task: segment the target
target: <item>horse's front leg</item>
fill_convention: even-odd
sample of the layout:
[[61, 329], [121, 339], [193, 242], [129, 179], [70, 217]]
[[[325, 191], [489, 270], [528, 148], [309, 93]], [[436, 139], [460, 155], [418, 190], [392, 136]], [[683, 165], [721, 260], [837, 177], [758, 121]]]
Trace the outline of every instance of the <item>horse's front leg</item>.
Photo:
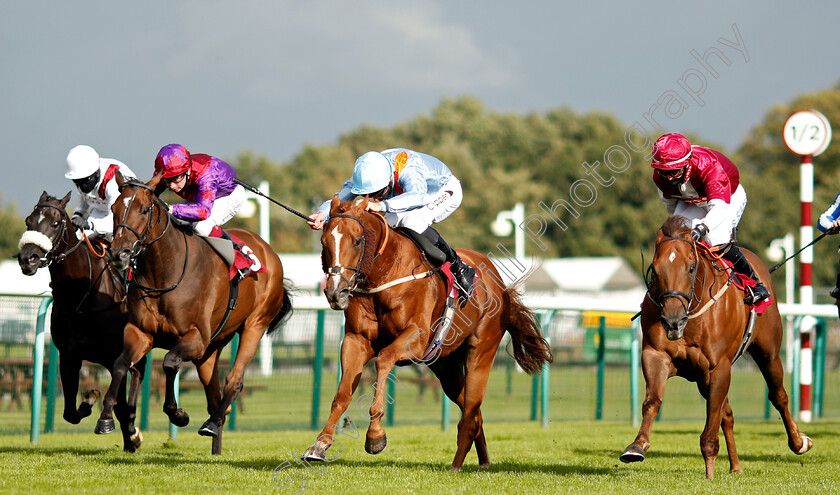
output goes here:
[[354, 332], [345, 335], [341, 345], [341, 350], [340, 354], [342, 370], [342, 374], [340, 382], [332, 403], [329, 417], [325, 426], [319, 434], [315, 443], [307, 449], [302, 458], [307, 461], [327, 461], [325, 454], [335, 441], [334, 437], [339, 426], [340, 419], [349, 406], [353, 394], [360, 380], [364, 365], [373, 357], [373, 351], [368, 340]]
[[381, 418], [385, 415], [386, 402], [393, 403], [395, 399], [387, 393], [387, 388], [390, 381], [396, 379], [391, 373], [396, 361], [396, 356], [391, 350], [393, 344], [377, 355], [376, 366], [376, 380], [373, 385], [375, 393], [372, 397], [368, 395], [370, 406], [369, 414], [370, 422], [366, 435], [365, 450], [370, 454], [379, 454], [387, 447], [387, 438], [385, 430], [381, 427]]
[[125, 328], [123, 350], [115, 362], [111, 372], [111, 383], [103, 401], [103, 409], [95, 429], [95, 433], [100, 434], [110, 433], [114, 431], [113, 411], [118, 401], [117, 396], [120, 390], [124, 390], [123, 382], [130, 368], [140, 361], [152, 348], [152, 338], [143, 332], [135, 325], [128, 323]]
[[192, 361], [202, 355], [204, 346], [199, 331], [194, 328], [181, 337], [177, 344], [164, 356], [163, 367], [165, 375], [165, 396], [163, 410], [173, 424], [180, 428], [189, 425], [189, 416], [186, 411], [178, 406], [175, 396], [174, 382], [184, 360]]
[[61, 377], [64, 400], [64, 408], [63, 417], [66, 422], [73, 424], [78, 424], [85, 417], [91, 414], [91, 406], [85, 401], [81, 404], [77, 411], [75, 403], [78, 391], [79, 383], [79, 374], [81, 367], [81, 360], [65, 355], [59, 361], [59, 369]]
[[642, 354], [642, 366], [646, 384], [646, 394], [642, 406], [642, 420], [639, 432], [633, 443], [627, 446], [620, 456], [620, 460], [625, 463], [643, 461], [646, 453], [650, 446], [650, 436], [653, 423], [659, 412], [665, 390], [667, 380], [672, 374], [672, 364], [667, 354], [646, 347]]
[[[710, 373], [708, 380], [707, 413], [706, 423], [700, 438], [700, 448], [705, 461], [706, 475], [708, 479], [714, 479], [714, 465], [719, 452], [719, 437], [718, 433], [722, 425], [723, 412], [724, 406], [728, 404], [727, 398], [731, 377], [731, 368], [727, 362], [721, 363]], [[728, 446], [730, 452], [735, 452], [734, 439], [733, 437], [732, 444]]]

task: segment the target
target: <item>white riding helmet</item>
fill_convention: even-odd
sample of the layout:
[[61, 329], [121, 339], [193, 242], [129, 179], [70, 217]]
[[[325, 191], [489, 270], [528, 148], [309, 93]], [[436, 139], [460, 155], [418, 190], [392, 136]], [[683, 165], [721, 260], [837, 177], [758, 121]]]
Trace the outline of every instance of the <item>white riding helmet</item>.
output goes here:
[[394, 177], [394, 167], [383, 154], [376, 151], [369, 151], [355, 160], [357, 164], [353, 166], [353, 186], [350, 192], [354, 194], [361, 195], [370, 194], [385, 188], [389, 184]]
[[78, 145], [70, 150], [66, 159], [66, 170], [65, 177], [72, 180], [85, 178], [90, 176], [100, 169], [100, 159], [99, 155], [92, 147], [85, 145]]

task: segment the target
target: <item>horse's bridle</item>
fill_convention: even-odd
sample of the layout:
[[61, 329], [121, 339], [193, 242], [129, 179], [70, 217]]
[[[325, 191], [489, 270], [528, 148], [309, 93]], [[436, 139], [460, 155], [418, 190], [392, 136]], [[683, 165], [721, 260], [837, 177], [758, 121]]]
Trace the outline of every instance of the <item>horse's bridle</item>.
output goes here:
[[696, 302], [695, 310], [700, 302], [695, 289], [700, 266], [699, 254], [697, 250], [697, 243], [693, 240], [682, 237], [667, 237], [656, 244], [656, 252], [661, 245], [667, 241], [674, 240], [683, 241], [690, 244], [694, 253], [696, 266], [692, 278], [690, 292], [686, 293], [682, 291], [674, 290], [663, 291], [655, 296], [650, 292], [651, 287], [650, 274], [653, 270], [653, 262], [649, 266], [645, 275], [645, 281], [648, 288], [648, 293], [651, 299], [658, 308], [662, 310], [665, 300], [672, 298], [678, 298], [680, 301], [687, 316], [692, 314], [692, 304]]
[[[330, 221], [334, 218], [349, 218], [359, 223], [362, 228], [363, 235], [362, 236], [361, 255], [356, 267], [339, 265], [334, 265], [326, 268], [325, 273], [328, 279], [334, 275], [338, 275], [348, 286], [351, 294], [357, 290], [359, 284], [364, 282], [369, 274], [367, 273], [362, 273], [362, 266], [365, 260], [367, 240], [366, 232], [368, 231], [363, 220], [357, 216], [346, 214], [330, 215]], [[386, 240], [379, 248], [373, 259], [374, 262], [382, 253], [387, 242], [387, 229], [386, 231]], [[349, 279], [342, 273], [345, 269], [353, 272]], [[388, 228], [387, 224], [383, 216], [378, 214], [374, 213], [386, 225], [386, 229]]]
[[46, 203], [38, 203], [34, 208], [52, 208], [58, 210], [61, 215], [61, 226], [54, 238], [50, 240], [53, 248], [46, 252], [42, 258], [38, 258], [40, 263], [39, 268], [43, 268], [54, 263], [60, 262], [79, 247], [82, 243], [78, 243], [68, 250], [58, 255], [54, 253], [60, 241], [64, 241], [68, 245], [69, 231], [67, 224], [67, 218], [66, 211], [59, 206]]
[[[132, 270], [137, 271], [137, 260], [143, 253], [147, 247], [161, 239], [173, 223], [170, 217], [166, 203], [155, 194], [153, 189], [144, 183], [131, 180], [124, 183], [120, 186], [120, 192], [126, 187], [133, 187], [134, 191], [125, 209], [122, 222], [114, 227], [114, 236], [121, 227], [132, 233], [137, 238], [131, 245], [129, 250], [130, 264]], [[150, 191], [154, 200], [151, 211], [142, 214], [148, 215], [148, 220], [142, 234], [126, 223], [128, 215], [135, 200], [138, 187]], [[142, 285], [135, 277], [132, 281], [133, 284], [148, 292], [167, 292], [176, 288], [184, 278], [187, 270], [189, 255], [188, 242], [184, 233], [185, 249], [184, 265], [181, 276], [173, 285], [163, 288], [153, 288]], [[167, 222], [160, 235], [148, 241], [152, 233], [155, 218], [165, 217]]]

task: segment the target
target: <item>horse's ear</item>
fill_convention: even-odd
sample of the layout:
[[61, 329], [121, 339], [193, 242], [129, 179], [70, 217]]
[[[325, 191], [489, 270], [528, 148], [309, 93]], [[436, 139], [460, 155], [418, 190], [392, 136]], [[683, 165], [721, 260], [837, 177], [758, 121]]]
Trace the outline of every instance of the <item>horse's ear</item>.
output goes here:
[[125, 182], [126, 181], [124, 176], [122, 174], [118, 169], [115, 175], [115, 179], [118, 186], [119, 187], [121, 187]]
[[49, 195], [46, 191], [43, 191], [38, 201], [39, 204], [44, 203], [49, 200], [50, 196]]
[[331, 201], [330, 206], [330, 213], [331, 215], [337, 212], [338, 208], [340, 204], [340, 200], [338, 194], [336, 194]]
[[355, 202], [355, 206], [359, 206], [362, 210], [366, 210], [369, 202], [369, 197], [370, 196], [366, 195], [365, 196], [361, 198]]
[[154, 190], [156, 189], [159, 183], [162, 178], [162, 174], [155, 174], [147, 183], [146, 185]]
[[59, 202], [60, 205], [63, 209], [69, 201], [71, 196], [71, 191], [69, 191]]
[[657, 245], [666, 237], [664, 233], [662, 228], [660, 228], [657, 233], [656, 242]]

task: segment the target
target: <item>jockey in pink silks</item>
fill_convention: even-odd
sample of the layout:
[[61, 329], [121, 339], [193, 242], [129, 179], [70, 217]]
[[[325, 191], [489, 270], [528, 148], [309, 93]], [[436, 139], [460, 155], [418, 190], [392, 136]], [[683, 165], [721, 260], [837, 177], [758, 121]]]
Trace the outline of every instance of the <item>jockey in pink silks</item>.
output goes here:
[[221, 229], [214, 229], [234, 217], [245, 200], [246, 194], [244, 188], [232, 180], [237, 177], [231, 166], [219, 158], [204, 154], [190, 154], [184, 146], [177, 144], [169, 144], [160, 150], [155, 161], [155, 175], [162, 175], [162, 179], [154, 192], [159, 196], [167, 187], [189, 203], [170, 205], [170, 212], [175, 218], [191, 224], [195, 232], [201, 236], [221, 237]]
[[658, 188], [660, 197], [670, 214], [683, 216], [689, 220], [693, 240], [704, 240], [711, 246], [730, 245], [723, 249], [723, 259], [732, 263], [735, 271], [752, 279], [756, 283], [745, 300], [746, 304], [754, 305], [769, 297], [770, 293], [756, 275], [752, 267], [735, 243], [735, 232], [747, 202], [745, 190], [739, 182], [739, 173], [735, 165], [721, 153], [713, 149], [691, 145], [687, 138], [677, 132], [661, 136], [654, 144], [652, 161], [653, 179]]

